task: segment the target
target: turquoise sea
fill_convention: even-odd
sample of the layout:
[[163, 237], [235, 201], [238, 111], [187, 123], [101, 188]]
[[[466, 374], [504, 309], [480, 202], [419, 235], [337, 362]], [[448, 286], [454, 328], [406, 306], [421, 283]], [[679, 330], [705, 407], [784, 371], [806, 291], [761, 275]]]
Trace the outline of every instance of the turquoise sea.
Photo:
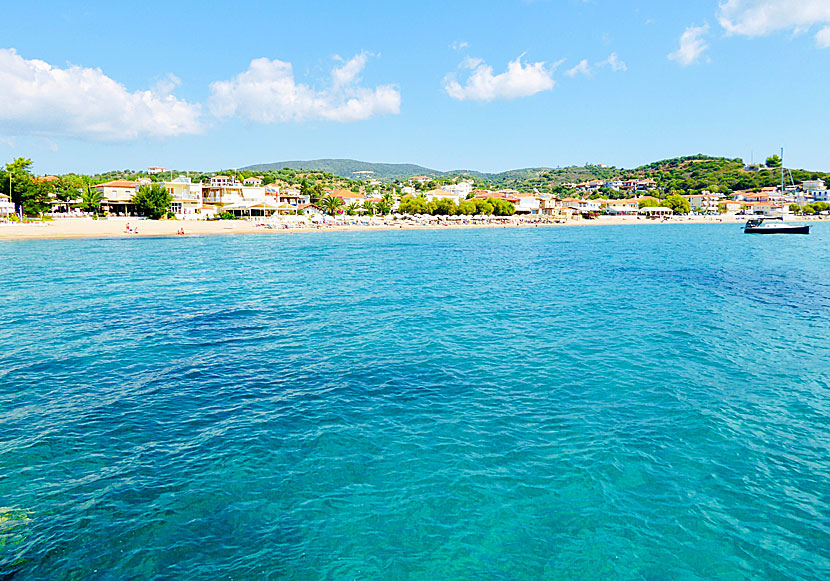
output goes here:
[[343, 232], [275, 235], [0, 242], [0, 579], [763, 579], [830, 579], [830, 224], [821, 224], [808, 236], [745, 236], [736, 225], [640, 226], [439, 231]]

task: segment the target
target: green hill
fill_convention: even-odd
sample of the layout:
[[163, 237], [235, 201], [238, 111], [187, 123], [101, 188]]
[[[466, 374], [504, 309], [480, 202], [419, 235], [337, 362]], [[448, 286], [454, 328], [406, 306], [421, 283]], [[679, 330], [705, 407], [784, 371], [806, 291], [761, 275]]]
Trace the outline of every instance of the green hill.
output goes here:
[[557, 185], [568, 182], [611, 177], [620, 171], [616, 169], [595, 166], [556, 168], [545, 167], [517, 169], [499, 173], [488, 173], [471, 170], [440, 171], [413, 164], [374, 163], [348, 159], [319, 159], [302, 161], [298, 160], [251, 165], [240, 169], [242, 171], [263, 172], [284, 169], [315, 171], [328, 173], [353, 180], [363, 180], [376, 179], [386, 182], [397, 180], [405, 180], [413, 176], [420, 175], [432, 177], [438, 180], [459, 177], [471, 178], [483, 184], [496, 185], [500, 187], [517, 187], [530, 184], [547, 185]]
[[[725, 193], [741, 190], [748, 190], [777, 185], [780, 181], [780, 169], [761, 167], [747, 168], [741, 159], [697, 155], [661, 160], [637, 168], [627, 169], [594, 165], [564, 167], [560, 168], [540, 167], [511, 170], [499, 173], [489, 173], [467, 170], [440, 171], [413, 164], [372, 163], [346, 159], [324, 159], [304, 161], [290, 161], [253, 165], [241, 169], [250, 172], [278, 171], [284, 169], [321, 172], [356, 182], [377, 179], [384, 182], [401, 181], [416, 175], [430, 176], [439, 184], [462, 178], [472, 178], [477, 186], [497, 189], [508, 188], [523, 191], [555, 191], [563, 184], [598, 179], [652, 178], [656, 181], [660, 193], [694, 193], [706, 190]], [[828, 173], [796, 169], [787, 172], [788, 184], [791, 176], [795, 183], [810, 179], [827, 179]]]
[[319, 160], [296, 161], [287, 161], [252, 165], [241, 169], [245, 171], [270, 171], [284, 169], [320, 171], [354, 180], [363, 180], [376, 179], [384, 181], [402, 180], [417, 175], [422, 175], [438, 177], [445, 175], [445, 172], [441, 172], [413, 164], [403, 164], [371, 163], [348, 159], [317, 159]]

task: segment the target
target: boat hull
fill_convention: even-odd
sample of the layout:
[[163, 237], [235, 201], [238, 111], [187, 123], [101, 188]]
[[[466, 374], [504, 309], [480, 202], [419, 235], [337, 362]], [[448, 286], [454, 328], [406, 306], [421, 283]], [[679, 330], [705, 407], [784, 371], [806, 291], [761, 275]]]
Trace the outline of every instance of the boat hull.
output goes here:
[[809, 234], [810, 226], [806, 225], [807, 226], [791, 226], [769, 227], [747, 227], [744, 229], [744, 233], [749, 234]]

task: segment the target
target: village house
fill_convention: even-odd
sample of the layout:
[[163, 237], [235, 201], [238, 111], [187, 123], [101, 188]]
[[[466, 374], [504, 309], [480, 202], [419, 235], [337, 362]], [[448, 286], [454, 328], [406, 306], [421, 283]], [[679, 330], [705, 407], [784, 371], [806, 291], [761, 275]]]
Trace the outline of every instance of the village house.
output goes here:
[[471, 193], [473, 188], [471, 183], [467, 181], [463, 181], [456, 184], [450, 184], [442, 186], [441, 185], [441, 189], [451, 193], [456, 194], [459, 198], [464, 199]]
[[424, 195], [427, 201], [431, 201], [435, 200], [446, 199], [452, 200], [456, 203], [465, 198], [460, 196], [460, 194], [448, 191], [442, 188], [443, 189], [436, 189], [428, 191]]
[[513, 203], [517, 214], [524, 214], [537, 215], [541, 213], [541, 199], [538, 194], [528, 193], [517, 193], [513, 196], [518, 201]]
[[15, 213], [15, 205], [11, 201], [10, 197], [4, 194], [0, 194], [0, 216], [6, 216], [11, 215]]
[[612, 200], [607, 201], [607, 213], [613, 215], [637, 215], [639, 208], [639, 201], [635, 198], [626, 199]]
[[574, 198], [565, 198], [563, 201], [564, 206], [582, 213], [588, 213], [599, 212], [601, 208], [601, 202], [598, 200], [584, 199]]
[[707, 191], [700, 192], [702, 193], [687, 195], [683, 195], [682, 197], [689, 201], [691, 210], [701, 210], [705, 212], [718, 212], [718, 203], [723, 196], [722, 194], [714, 194]]
[[173, 180], [162, 184], [166, 188], [172, 199], [170, 211], [180, 217], [193, 217], [201, 212], [203, 203], [202, 198], [202, 191], [203, 187], [201, 183], [193, 183], [189, 177], [184, 177], [180, 176]]
[[258, 186], [262, 185], [262, 177], [248, 177], [243, 179], [243, 185], [248, 186]]
[[728, 213], [736, 213], [742, 209], [743, 205], [742, 201], [734, 200], [728, 200], [724, 199], [719, 202], [719, 207], [723, 207], [724, 210]]
[[365, 195], [344, 189], [339, 189], [337, 190], [326, 190], [327, 194], [341, 199], [344, 203], [346, 207], [353, 203], [362, 203], [365, 199]]
[[102, 207], [112, 213], [125, 215], [134, 213], [134, 206], [132, 199], [137, 192], [141, 184], [136, 181], [116, 180], [92, 186], [92, 189], [98, 192], [102, 198]]
[[210, 186], [215, 188], [218, 187], [224, 187], [232, 185], [233, 181], [231, 177], [222, 175], [217, 175], [210, 178]]
[[153, 166], [148, 168], [148, 174], [151, 175], [159, 174], [163, 173], [168, 170], [163, 167]]

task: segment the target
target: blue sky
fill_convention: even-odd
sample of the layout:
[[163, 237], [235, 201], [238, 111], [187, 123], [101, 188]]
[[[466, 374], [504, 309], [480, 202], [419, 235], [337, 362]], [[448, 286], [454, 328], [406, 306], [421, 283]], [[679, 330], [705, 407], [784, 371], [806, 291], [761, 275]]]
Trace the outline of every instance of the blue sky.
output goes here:
[[734, 0], [679, 3], [596, 0], [504, 0], [497, 2], [240, 2], [231, 7], [199, 2], [18, 2], [4, 7], [0, 54], [0, 155], [2, 162], [21, 155], [33, 158], [36, 173], [146, 168], [151, 165], [197, 170], [212, 170], [280, 160], [346, 157], [369, 161], [417, 163], [440, 170], [467, 168], [491, 172], [520, 167], [599, 163], [630, 167], [664, 158], [699, 153], [760, 160], [785, 146], [788, 166], [828, 171], [830, 156], [826, 127], [830, 127], [830, 0]]

